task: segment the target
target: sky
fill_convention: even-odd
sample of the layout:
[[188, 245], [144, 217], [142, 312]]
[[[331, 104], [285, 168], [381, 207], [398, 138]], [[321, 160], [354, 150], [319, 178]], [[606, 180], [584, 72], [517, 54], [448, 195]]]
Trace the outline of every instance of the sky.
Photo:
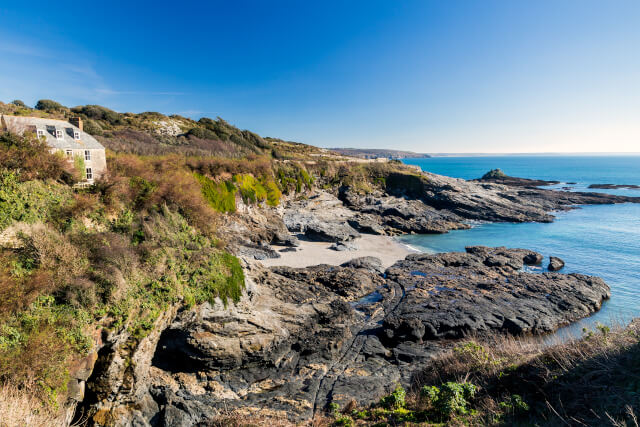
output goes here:
[[121, 112], [156, 111], [195, 118], [219, 116], [237, 126], [260, 134], [327, 147], [394, 148], [428, 153], [503, 152], [640, 152], [640, 2], [636, 0], [436, 1], [425, 0], [301, 1], [137, 1], [81, 2], [32, 0], [0, 3], [0, 101], [19, 99], [30, 105], [45, 97], [68, 105], [99, 104]]

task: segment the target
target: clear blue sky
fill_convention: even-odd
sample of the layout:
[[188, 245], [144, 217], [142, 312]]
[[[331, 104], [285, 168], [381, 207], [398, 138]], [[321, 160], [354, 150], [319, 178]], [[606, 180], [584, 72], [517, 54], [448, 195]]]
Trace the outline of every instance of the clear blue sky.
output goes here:
[[432, 152], [640, 151], [640, 0], [436, 1], [235, 1], [225, 2], [131, 2], [11, 1], [0, 4], [0, 100], [7, 102], [18, 97], [32, 106], [38, 98], [52, 98], [66, 105], [100, 104], [118, 111], [178, 113], [189, 117], [220, 116], [240, 127], [259, 133], [324, 146], [384, 147]]

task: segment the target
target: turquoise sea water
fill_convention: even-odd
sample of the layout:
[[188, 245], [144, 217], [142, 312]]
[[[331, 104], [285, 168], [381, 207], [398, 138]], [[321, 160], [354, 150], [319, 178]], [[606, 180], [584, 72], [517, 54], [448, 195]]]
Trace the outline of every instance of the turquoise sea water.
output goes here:
[[[519, 223], [477, 224], [472, 229], [455, 231], [441, 235], [407, 235], [399, 238], [402, 242], [422, 251], [429, 252], [463, 251], [465, 246], [474, 245], [501, 246], [525, 248], [536, 250], [546, 256], [555, 255], [563, 259], [566, 265], [562, 272], [575, 272], [603, 277], [611, 288], [611, 299], [604, 304], [602, 310], [587, 319], [562, 330], [560, 334], [578, 334], [582, 327], [592, 327], [597, 322], [605, 324], [628, 322], [632, 317], [640, 316], [640, 204], [622, 204], [616, 205], [583, 206], [579, 209], [556, 213], [556, 221], [548, 224], [532, 223]], [[423, 170], [449, 176], [468, 179], [478, 177], [493, 168], [501, 168], [507, 175], [578, 183], [570, 186], [575, 190], [582, 191], [591, 183], [640, 184], [640, 156], [618, 157], [604, 156], [600, 157], [564, 156], [550, 157], [528, 156], [506, 157], [470, 157], [415, 159], [405, 159], [406, 163], [420, 166]], [[640, 196], [640, 190], [600, 190], [608, 193], [635, 196]]]

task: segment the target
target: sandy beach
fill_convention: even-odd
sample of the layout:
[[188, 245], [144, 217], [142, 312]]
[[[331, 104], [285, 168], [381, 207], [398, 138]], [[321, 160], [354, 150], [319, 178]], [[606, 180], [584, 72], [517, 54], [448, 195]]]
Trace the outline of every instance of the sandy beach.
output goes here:
[[354, 241], [359, 249], [348, 251], [337, 251], [329, 248], [332, 244], [328, 242], [320, 242], [300, 241], [300, 245], [295, 252], [291, 251], [279, 252], [286, 247], [273, 245], [274, 249], [280, 253], [281, 257], [259, 261], [268, 266], [304, 267], [321, 264], [338, 265], [355, 258], [366, 256], [373, 256], [380, 259], [385, 269], [412, 252], [405, 246], [399, 243], [389, 236], [363, 234], [362, 236]]

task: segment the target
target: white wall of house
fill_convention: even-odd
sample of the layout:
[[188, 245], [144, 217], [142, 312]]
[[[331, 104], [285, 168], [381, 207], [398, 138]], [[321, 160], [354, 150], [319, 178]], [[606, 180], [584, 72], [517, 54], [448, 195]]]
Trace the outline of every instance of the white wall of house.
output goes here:
[[59, 151], [72, 161], [77, 156], [83, 157], [86, 169], [85, 171], [87, 178], [87, 182], [92, 183], [103, 175], [106, 168], [106, 157], [104, 149], [58, 149], [52, 151]]

